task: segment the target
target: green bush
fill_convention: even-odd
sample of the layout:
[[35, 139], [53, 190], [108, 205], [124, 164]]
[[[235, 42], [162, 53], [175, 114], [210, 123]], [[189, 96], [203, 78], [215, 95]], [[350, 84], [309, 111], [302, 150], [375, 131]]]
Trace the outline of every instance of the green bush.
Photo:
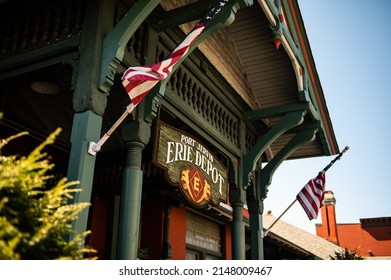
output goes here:
[[363, 260], [363, 259], [359, 254], [358, 256], [357, 250], [350, 250], [346, 248], [344, 249], [339, 250], [341, 251], [335, 251], [334, 256], [330, 256], [330, 259], [333, 260]]
[[83, 246], [85, 238], [90, 232], [75, 233], [73, 240], [68, 241], [66, 237], [71, 236], [72, 230], [71, 223], [84, 208], [89, 207], [89, 203], [68, 204], [73, 193], [81, 190], [74, 187], [79, 182], [67, 182], [66, 178], [60, 179], [54, 186], [50, 186], [52, 177], [49, 173], [55, 165], [50, 163], [48, 155], [43, 150], [47, 145], [52, 144], [61, 130], [60, 127], [48, 137], [42, 144], [37, 147], [27, 156], [2, 156], [2, 148], [15, 138], [25, 135], [25, 132], [0, 141], [0, 259], [46, 260], [51, 259], [84, 259], [87, 254], [94, 251]]

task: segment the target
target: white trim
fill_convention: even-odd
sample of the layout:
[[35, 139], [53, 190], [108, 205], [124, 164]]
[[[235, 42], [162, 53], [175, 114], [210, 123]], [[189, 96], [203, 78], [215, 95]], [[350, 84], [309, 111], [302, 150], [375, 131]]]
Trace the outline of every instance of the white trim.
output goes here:
[[303, 91], [304, 90], [304, 86], [303, 75], [301, 67], [292, 49], [285, 36], [284, 34], [281, 39], [282, 43], [283, 46], [291, 60], [292, 64], [296, 77], [298, 88], [299, 91]]
[[276, 21], [274, 16], [272, 12], [266, 2], [266, 0], [258, 0], [258, 2], [264, 12], [270, 23], [274, 26], [276, 26]]

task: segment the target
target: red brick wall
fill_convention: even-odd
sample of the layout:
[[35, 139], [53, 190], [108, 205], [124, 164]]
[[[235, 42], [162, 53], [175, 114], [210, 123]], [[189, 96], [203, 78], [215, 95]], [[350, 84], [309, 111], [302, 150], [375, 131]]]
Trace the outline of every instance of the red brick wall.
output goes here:
[[326, 239], [335, 244], [338, 244], [338, 239], [337, 228], [336, 219], [335, 206], [333, 205], [326, 205], [321, 207], [321, 213], [322, 223], [319, 227], [315, 228], [317, 229], [317, 235], [321, 237]]
[[[371, 256], [370, 251], [373, 256], [391, 256], [391, 225], [387, 226], [375, 227], [377, 226], [369, 227], [364, 227], [359, 223], [355, 223], [353, 224], [337, 224], [338, 238], [338, 245], [343, 248], [346, 248], [352, 251], [356, 250], [359, 255], [363, 257], [367, 257]], [[322, 225], [316, 225], [316, 235], [327, 239], [323, 233], [325, 228], [323, 223]]]
[[339, 246], [343, 248], [346, 248], [350, 250], [354, 250], [359, 247], [362, 243], [361, 232], [361, 225], [357, 223], [358, 224], [338, 224], [338, 228]]
[[348, 248], [349, 250], [353, 250], [357, 249], [358, 254], [365, 257], [370, 256], [370, 252], [375, 256], [391, 256], [391, 226], [373, 227], [363, 227], [358, 223], [356, 224], [338, 224], [338, 232], [339, 236], [340, 246], [344, 248]]
[[329, 225], [330, 223], [330, 241], [336, 244], [338, 244], [338, 239], [337, 224], [336, 220], [335, 207], [331, 206], [333, 205], [328, 205], [327, 209], [329, 218], [330, 220]]
[[391, 256], [391, 224], [371, 224], [365, 223], [362, 225], [361, 223], [347, 224], [337, 224], [336, 221], [335, 205], [326, 205], [321, 208], [322, 225], [316, 224], [316, 235], [326, 239], [338, 245], [343, 248], [346, 248], [352, 251], [355, 250], [361, 257], [376, 256]]

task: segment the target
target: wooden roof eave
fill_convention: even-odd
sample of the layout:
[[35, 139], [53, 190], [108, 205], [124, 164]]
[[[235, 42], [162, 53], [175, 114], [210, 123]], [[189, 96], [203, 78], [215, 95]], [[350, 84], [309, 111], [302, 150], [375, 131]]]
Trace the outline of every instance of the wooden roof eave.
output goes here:
[[[314, 121], [320, 121], [319, 139], [324, 151], [324, 155], [330, 155], [339, 153], [339, 150], [326, 104], [323, 92], [317, 72], [302, 18], [300, 12], [297, 1], [293, 0], [288, 1], [288, 5], [282, 5], [281, 1], [276, 2], [269, 0], [257, 0], [261, 7], [280, 41], [281, 45], [287, 53], [292, 62], [293, 69], [296, 77], [300, 102], [309, 102], [309, 108], [308, 112]], [[286, 20], [286, 24], [281, 23]], [[295, 44], [296, 40], [300, 44]]]
[[289, 9], [290, 17], [292, 23], [295, 27], [295, 32], [294, 36], [296, 36], [299, 43], [300, 50], [303, 56], [305, 65], [308, 84], [307, 88], [313, 90], [309, 90], [308, 94], [318, 111], [321, 122], [321, 128], [320, 132], [323, 143], [322, 142], [326, 155], [334, 155], [340, 152], [327, 106], [324, 94], [318, 74], [307, 35], [304, 23], [299, 6], [296, 0], [287, 1]]

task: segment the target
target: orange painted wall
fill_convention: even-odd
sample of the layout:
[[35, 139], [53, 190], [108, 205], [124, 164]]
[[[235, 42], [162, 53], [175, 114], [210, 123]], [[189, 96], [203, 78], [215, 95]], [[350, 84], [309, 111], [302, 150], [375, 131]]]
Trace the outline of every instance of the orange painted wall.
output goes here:
[[171, 244], [172, 252], [173, 254], [171, 260], [184, 260], [186, 255], [186, 208], [182, 207], [183, 208], [177, 208], [173, 207], [170, 212], [170, 228], [169, 241]]
[[[170, 215], [170, 235], [169, 239], [173, 255], [170, 259], [175, 260], [184, 260], [186, 256], [186, 218], [187, 212], [186, 208], [182, 207], [183, 208], [172, 208]], [[223, 254], [222, 258], [228, 260], [232, 259], [232, 242], [231, 225], [225, 225], [222, 232], [223, 238]]]
[[223, 258], [223, 259], [230, 260], [232, 260], [232, 234], [231, 227], [230, 225], [226, 225], [225, 228], [225, 237], [223, 242], [225, 242], [225, 244], [223, 244], [224, 248], [225, 257], [224, 255]]

